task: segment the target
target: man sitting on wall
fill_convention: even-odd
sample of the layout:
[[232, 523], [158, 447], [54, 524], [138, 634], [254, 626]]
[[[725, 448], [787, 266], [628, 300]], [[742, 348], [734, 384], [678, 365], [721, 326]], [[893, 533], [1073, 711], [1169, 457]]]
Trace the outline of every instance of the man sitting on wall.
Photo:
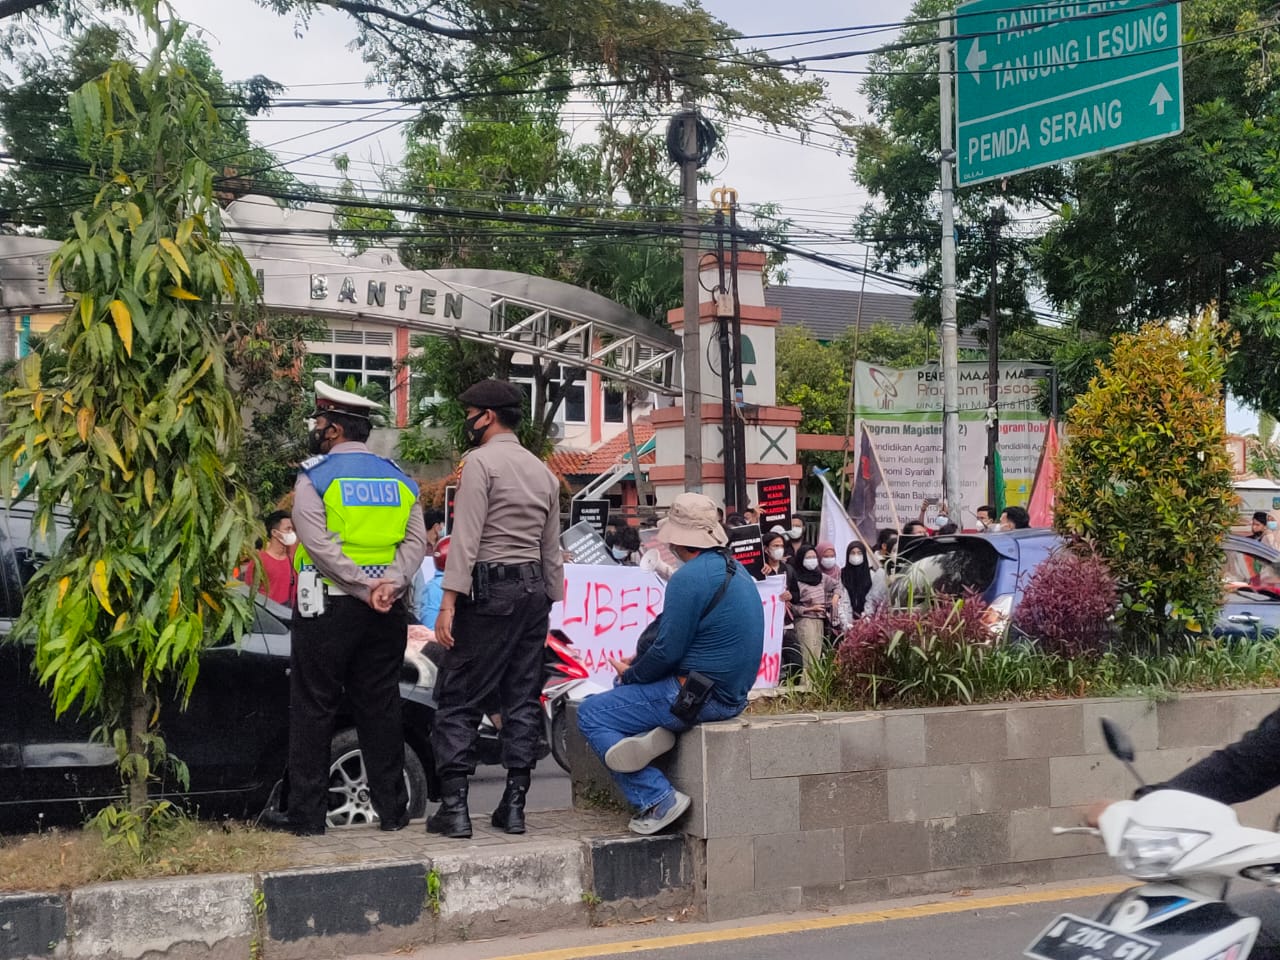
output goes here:
[[699, 723], [729, 719], [741, 713], [759, 669], [763, 649], [764, 619], [759, 595], [752, 576], [724, 550], [727, 538], [717, 516], [715, 503], [699, 493], [679, 494], [656, 534], [683, 563], [669, 580], [655, 640], [629, 661], [612, 661], [618, 673], [614, 689], [585, 699], [579, 711], [579, 727], [594, 751], [602, 758], [637, 814], [628, 825], [634, 833], [653, 834], [671, 825], [689, 809], [690, 798], [676, 790], [651, 761], [674, 746], [676, 735]]

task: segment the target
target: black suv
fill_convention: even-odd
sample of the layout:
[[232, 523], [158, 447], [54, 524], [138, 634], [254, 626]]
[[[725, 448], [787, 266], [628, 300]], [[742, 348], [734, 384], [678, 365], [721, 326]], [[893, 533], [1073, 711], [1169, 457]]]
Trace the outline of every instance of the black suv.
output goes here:
[[[251, 631], [236, 644], [230, 637], [203, 652], [200, 673], [187, 710], [170, 701], [162, 706], [160, 728], [172, 753], [189, 765], [190, 790], [180, 795], [172, 782], [160, 788], [201, 816], [254, 817], [264, 808], [285, 768], [288, 734], [290, 611], [259, 596]], [[32, 670], [32, 649], [7, 637], [22, 606], [23, 588], [44, 557], [32, 538], [30, 505], [18, 504], [0, 512], [0, 705], [0, 831], [31, 830], [45, 824], [77, 822], [121, 794], [113, 748], [93, 738], [94, 721], [71, 712], [55, 718], [48, 692], [38, 684]], [[428, 796], [437, 796], [428, 738], [435, 707], [430, 691], [416, 684], [416, 672], [409, 665], [401, 690], [406, 739], [406, 772], [412, 816], [422, 816]], [[332, 742], [329, 823], [332, 827], [374, 820], [352, 719], [343, 715]]]

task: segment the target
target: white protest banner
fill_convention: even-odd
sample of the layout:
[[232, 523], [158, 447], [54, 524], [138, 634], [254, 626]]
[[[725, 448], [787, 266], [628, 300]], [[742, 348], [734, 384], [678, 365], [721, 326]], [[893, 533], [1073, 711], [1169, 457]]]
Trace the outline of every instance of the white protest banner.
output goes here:
[[[942, 370], [936, 366], [899, 369], [858, 361], [855, 365], [855, 410], [858, 426], [865, 425], [874, 442], [885, 481], [904, 518], [913, 514], [923, 499], [942, 497]], [[1006, 503], [1026, 505], [1049, 421], [1036, 407], [1041, 383], [1051, 372], [1047, 366], [1002, 361], [999, 384], [1000, 452], [1004, 478]], [[959, 417], [961, 490], [968, 511], [987, 500], [986, 421], [988, 406], [988, 364], [984, 361], [960, 363]], [[886, 524], [890, 513], [887, 490], [877, 493], [876, 520]], [[966, 510], [966, 516], [953, 518], [964, 527], [972, 526], [975, 518]]]
[[[550, 626], [563, 632], [576, 649], [580, 658], [589, 671], [603, 679], [611, 680], [614, 673], [608, 659], [633, 656], [641, 632], [662, 611], [665, 584], [655, 574], [633, 567], [578, 564], [565, 564], [565, 599], [551, 608]], [[785, 577], [773, 577], [756, 583], [765, 617], [764, 649], [755, 686], [761, 688], [776, 687], [779, 681], [785, 604], [779, 596], [786, 590]]]

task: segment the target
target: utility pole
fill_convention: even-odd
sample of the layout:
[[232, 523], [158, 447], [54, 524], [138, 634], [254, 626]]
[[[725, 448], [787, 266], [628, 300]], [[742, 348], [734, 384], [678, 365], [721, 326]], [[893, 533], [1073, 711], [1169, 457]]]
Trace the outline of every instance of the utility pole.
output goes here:
[[1003, 206], [992, 207], [986, 226], [989, 255], [989, 315], [987, 333], [989, 360], [988, 378], [987, 453], [986, 462], [988, 474], [987, 493], [987, 502], [997, 508], [1001, 501], [997, 488], [996, 462], [999, 436], [999, 340], [1000, 330], [998, 286], [999, 247], [1001, 230], [1007, 221], [1007, 215]]
[[741, 511], [744, 506], [735, 500], [737, 466], [735, 457], [736, 449], [734, 441], [732, 391], [732, 366], [729, 325], [730, 302], [726, 285], [725, 240], [725, 208], [720, 199], [721, 191], [715, 190], [712, 194], [713, 203], [717, 203], [715, 215], [718, 273], [718, 283], [715, 296], [720, 365], [721, 398], [722, 459], [724, 483], [723, 501], [727, 513]]
[[684, 306], [683, 329], [683, 382], [686, 491], [702, 493], [702, 439], [699, 326], [699, 232], [697, 178], [699, 152], [697, 113], [691, 98], [686, 94], [683, 102], [681, 150], [680, 160], [683, 222], [683, 288]]
[[939, 72], [941, 128], [940, 174], [941, 178], [941, 329], [943, 380], [943, 457], [945, 496], [950, 517], [963, 518], [963, 509], [959, 465], [959, 391], [956, 286], [956, 243], [954, 227], [954, 196], [952, 163], [955, 159], [952, 96], [954, 50], [951, 19], [943, 18], [939, 23]]
[[745, 443], [745, 426], [743, 418], [743, 409], [745, 404], [742, 361], [741, 305], [739, 291], [739, 257], [737, 215], [737, 191], [729, 188], [731, 255], [733, 387], [735, 403], [732, 422], [737, 470], [735, 474], [735, 502], [740, 513], [748, 504]]

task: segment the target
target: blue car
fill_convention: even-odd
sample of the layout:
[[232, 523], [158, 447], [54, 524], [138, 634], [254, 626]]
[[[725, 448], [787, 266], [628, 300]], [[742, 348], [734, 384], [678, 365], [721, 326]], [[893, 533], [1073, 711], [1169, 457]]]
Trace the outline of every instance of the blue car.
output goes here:
[[[935, 537], [903, 537], [899, 545], [900, 557], [910, 564], [911, 582], [955, 597], [973, 589], [989, 604], [997, 622], [1009, 620], [1037, 566], [1063, 545], [1063, 539], [1050, 529], [1027, 529], [980, 535], [961, 534]], [[1212, 632], [1218, 636], [1252, 637], [1261, 634], [1280, 634], [1280, 552], [1251, 538], [1229, 534], [1224, 543], [1223, 603]]]

